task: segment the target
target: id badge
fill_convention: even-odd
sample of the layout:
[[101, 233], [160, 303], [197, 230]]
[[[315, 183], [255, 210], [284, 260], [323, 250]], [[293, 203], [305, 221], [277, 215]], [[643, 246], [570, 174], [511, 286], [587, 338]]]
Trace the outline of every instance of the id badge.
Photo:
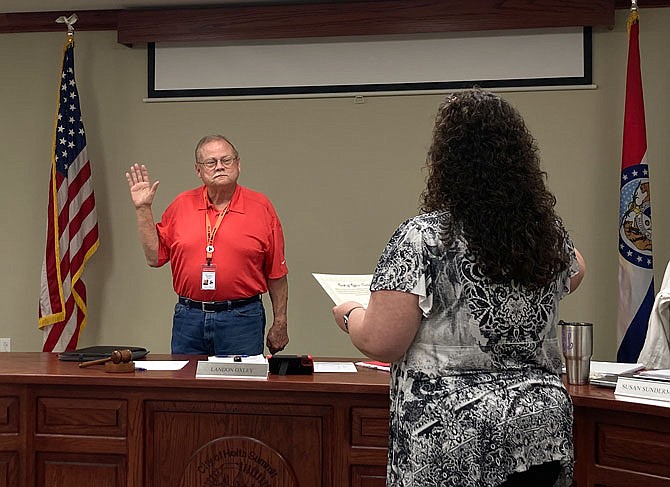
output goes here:
[[201, 290], [216, 290], [216, 264], [212, 264], [208, 265], [203, 263], [201, 274]]

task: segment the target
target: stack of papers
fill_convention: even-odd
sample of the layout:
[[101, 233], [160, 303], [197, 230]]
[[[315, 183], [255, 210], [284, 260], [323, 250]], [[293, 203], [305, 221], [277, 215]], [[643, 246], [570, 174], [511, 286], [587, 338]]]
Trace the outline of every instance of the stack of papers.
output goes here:
[[[644, 368], [644, 364], [638, 363], [621, 363], [613, 362], [591, 361], [590, 366], [589, 382], [594, 385], [614, 388], [617, 384], [617, 380], [620, 375], [633, 373]], [[562, 373], [566, 372], [565, 367], [563, 367]]]
[[[610, 362], [590, 361], [590, 377], [593, 378], [609, 375], [618, 375], [630, 373], [644, 369], [644, 364], [638, 363], [622, 363]], [[562, 368], [562, 373], [566, 373], [566, 369], [564, 365]]]
[[640, 363], [623, 363], [609, 362], [591, 361], [590, 366], [590, 378], [599, 377], [605, 375], [619, 375], [626, 374], [638, 371], [644, 369], [644, 364]]
[[647, 370], [639, 372], [636, 376], [664, 381], [670, 381], [670, 369], [657, 369], [655, 370]]

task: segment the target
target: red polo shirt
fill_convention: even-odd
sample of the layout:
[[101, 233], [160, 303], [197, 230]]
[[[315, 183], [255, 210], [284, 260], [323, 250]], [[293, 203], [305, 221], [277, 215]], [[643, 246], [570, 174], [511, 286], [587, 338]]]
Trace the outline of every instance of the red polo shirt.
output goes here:
[[174, 289], [177, 294], [198, 301], [219, 301], [245, 298], [267, 292], [267, 280], [280, 278], [288, 274], [284, 253], [284, 239], [281, 224], [273, 206], [267, 197], [250, 189], [237, 185], [228, 209], [215, 235], [212, 264], [216, 264], [216, 290], [201, 290], [202, 265], [206, 263], [206, 211], [213, 226], [219, 213], [209, 203], [205, 206], [202, 186], [182, 193], [171, 203], [156, 226], [159, 238], [158, 267], [170, 261], [172, 272]]

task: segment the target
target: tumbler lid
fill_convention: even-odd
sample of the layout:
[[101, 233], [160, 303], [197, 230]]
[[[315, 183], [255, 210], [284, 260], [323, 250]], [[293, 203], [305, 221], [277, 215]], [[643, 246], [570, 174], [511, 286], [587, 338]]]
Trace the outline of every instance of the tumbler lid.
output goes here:
[[592, 327], [594, 323], [584, 322], [576, 322], [578, 321], [571, 322], [566, 322], [562, 320], [561, 319], [558, 323], [559, 326], [567, 325], [572, 326], [579, 326]]

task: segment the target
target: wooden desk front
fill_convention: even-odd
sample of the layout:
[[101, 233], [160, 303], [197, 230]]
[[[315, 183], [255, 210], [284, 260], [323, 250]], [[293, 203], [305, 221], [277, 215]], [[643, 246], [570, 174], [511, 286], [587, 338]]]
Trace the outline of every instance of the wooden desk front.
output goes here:
[[[100, 487], [212, 487], [233, 484], [261, 487], [384, 487], [388, 428], [388, 373], [362, 368], [357, 374], [322, 373], [311, 376], [271, 377], [267, 380], [195, 380], [196, 359], [191, 357], [188, 365], [180, 371], [149, 371], [120, 374], [105, 373], [102, 365], [81, 370], [76, 363], [59, 361], [53, 353], [0, 353], [0, 487], [69, 487], [73, 485]], [[670, 487], [670, 407], [646, 405], [615, 399], [612, 390], [586, 386], [568, 386], [575, 408], [576, 486], [629, 487]], [[150, 356], [154, 359], [185, 359], [190, 357]]]
[[[103, 365], [80, 369], [77, 363], [59, 361], [54, 353], [0, 353], [0, 486], [87, 487], [199, 487], [229, 485], [294, 487], [379, 487], [384, 486], [388, 431], [388, 373], [364, 368], [357, 373], [322, 373], [311, 376], [272, 376], [266, 380], [194, 379], [197, 359], [191, 357], [188, 365], [180, 371], [140, 371], [119, 374], [105, 373]], [[185, 356], [158, 356], [152, 354], [151, 359], [189, 359]]]
[[574, 407], [575, 481], [577, 487], [670, 487], [670, 403], [646, 404], [614, 397], [613, 390], [594, 386], [568, 386]]

